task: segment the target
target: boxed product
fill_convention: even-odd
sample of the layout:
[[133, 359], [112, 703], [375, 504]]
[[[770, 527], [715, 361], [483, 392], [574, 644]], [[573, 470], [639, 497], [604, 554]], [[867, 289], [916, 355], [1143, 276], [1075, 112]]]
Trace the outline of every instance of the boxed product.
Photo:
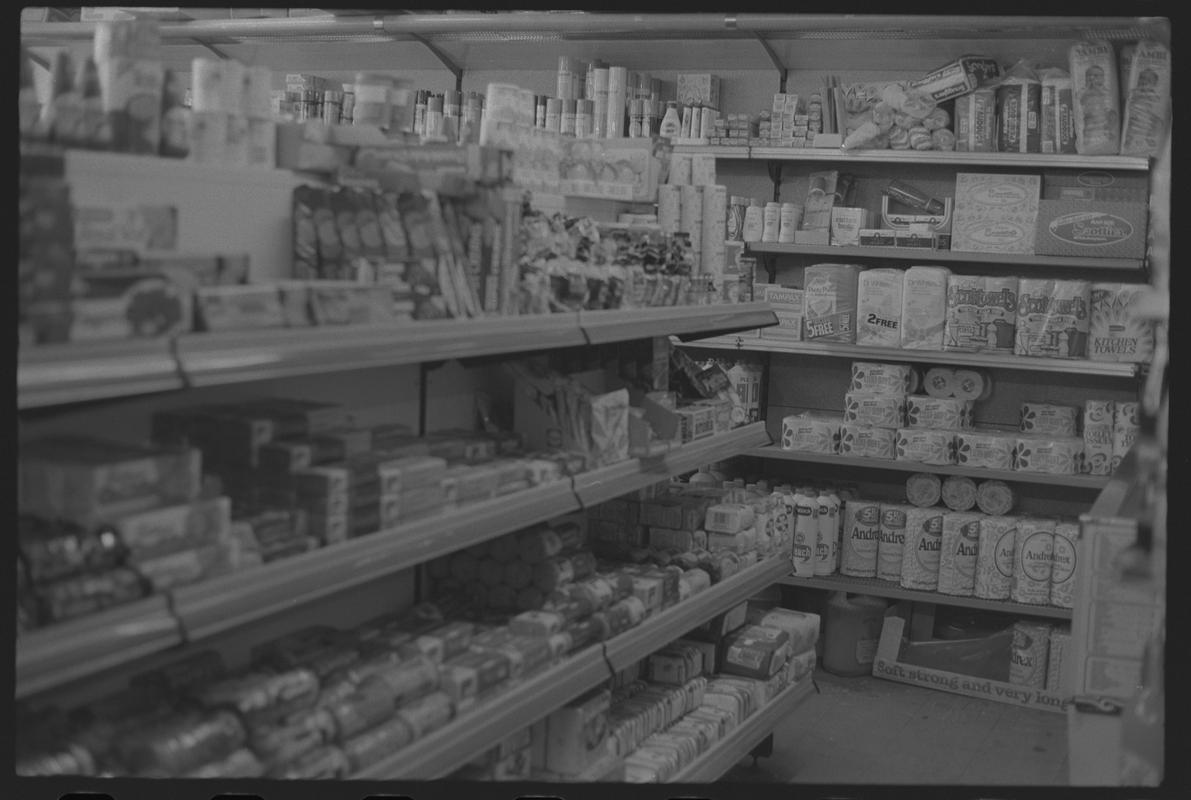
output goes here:
[[848, 392], [845, 397], [843, 419], [844, 423], [853, 423], [895, 429], [905, 426], [907, 396], [897, 394], [870, 394], [858, 392]]
[[842, 416], [833, 416], [805, 413], [783, 417], [782, 422], [781, 449], [830, 454], [838, 452], [840, 428], [843, 422]]
[[1152, 358], [1154, 340], [1152, 322], [1136, 318], [1134, 309], [1138, 302], [1150, 289], [1146, 284], [1107, 283], [1092, 283], [1090, 291], [1091, 316], [1087, 357], [1095, 361], [1146, 363]]
[[1074, 199], [1043, 199], [1039, 201], [1035, 239], [1035, 252], [1039, 255], [1066, 256], [1093, 258], [1144, 258], [1147, 232], [1147, 208], [1146, 203], [1097, 201]]
[[580, 773], [593, 763], [603, 752], [607, 743], [608, 714], [610, 709], [611, 693], [606, 689], [597, 689], [552, 712], [546, 720], [546, 735], [545, 768], [553, 772], [568, 774]]
[[792, 655], [798, 655], [814, 649], [819, 637], [821, 621], [819, 615], [811, 613], [782, 608], [767, 609], [760, 607], [749, 606], [746, 616], [749, 625], [780, 629], [788, 636], [789, 650]]
[[926, 395], [911, 395], [906, 398], [905, 425], [909, 428], [917, 428], [958, 431], [962, 429], [970, 429], [973, 424], [974, 401], [950, 397], [933, 397]]
[[1079, 437], [1069, 437], [1020, 434], [1015, 445], [1015, 470], [1026, 472], [1036, 472], [1059, 475], [1072, 475], [1080, 473], [1083, 459], [1083, 440]]
[[1035, 251], [1035, 232], [1038, 219], [1041, 178], [1036, 175], [1012, 175], [969, 173], [957, 173], [952, 233], [952, 249], [961, 252], [989, 252], [1007, 254], [1033, 255]]
[[943, 350], [974, 352], [984, 351], [1012, 353], [1018, 302], [1018, 278], [1011, 277], [951, 275], [948, 280], [947, 297], [947, 312], [943, 346]]
[[718, 76], [708, 73], [677, 73], [677, 101], [684, 106], [701, 106], [716, 109], [720, 108], [720, 80]]
[[1114, 402], [1110, 400], [1089, 399], [1085, 403], [1082, 421], [1084, 452], [1082, 471], [1087, 474], [1098, 475], [1110, 475], [1112, 471]]
[[900, 323], [901, 324], [904, 271], [897, 269], [869, 269], [861, 272], [858, 277], [858, 297], [856, 343], [860, 345], [891, 347], [899, 347], [901, 343]]
[[805, 340], [850, 343], [855, 343], [856, 327], [858, 267], [854, 265], [834, 264], [817, 264], [806, 267], [804, 275], [804, 302]]
[[1061, 358], [1084, 358], [1087, 351], [1087, 341], [1090, 325], [1090, 282], [1080, 280], [1020, 279], [1018, 314], [1016, 325], [1015, 355]]
[[893, 460], [896, 454], [896, 430], [888, 427], [879, 427], [869, 424], [845, 422], [840, 427], [839, 454], [846, 456]]
[[761, 299], [772, 306], [778, 319], [778, 325], [760, 329], [760, 338], [801, 341], [803, 333], [804, 309], [804, 294], [802, 289], [780, 286], [766, 286]]
[[903, 461], [913, 461], [936, 465], [949, 465], [955, 463], [955, 443], [956, 431], [902, 428], [897, 431], [896, 460]]
[[831, 208], [830, 224], [831, 228], [831, 244], [835, 246], [860, 246], [859, 231], [869, 227], [869, 211], [865, 208], [855, 208], [835, 206]]
[[956, 142], [956, 152], [996, 152], [996, 91], [989, 86], [956, 98], [954, 111]]
[[226, 538], [230, 529], [230, 501], [226, 496], [179, 505], [168, 506], [123, 516], [111, 522], [124, 546], [128, 548], [130, 558], [138, 560], [205, 545]]
[[948, 296], [947, 288], [951, 273], [946, 267], [912, 266], [905, 271], [902, 296], [901, 331], [900, 346], [904, 349], [943, 350], [944, 330], [947, 318]]
[[965, 55], [909, 83], [909, 88], [916, 89], [925, 94], [936, 103], [968, 95], [983, 86], [987, 86], [995, 82], [1001, 75], [1001, 68], [996, 59], [982, 56]]
[[99, 272], [76, 273], [72, 291], [70, 337], [71, 341], [164, 337], [169, 337], [193, 331], [193, 287], [165, 273], [152, 273], [140, 270], [116, 270]]

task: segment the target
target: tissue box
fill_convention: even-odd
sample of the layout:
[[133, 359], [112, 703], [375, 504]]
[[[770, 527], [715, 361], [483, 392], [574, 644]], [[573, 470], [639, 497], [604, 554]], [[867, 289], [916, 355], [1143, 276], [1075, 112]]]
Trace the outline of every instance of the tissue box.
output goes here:
[[1144, 258], [1145, 252], [1147, 221], [1147, 208], [1146, 203], [1093, 201], [1076, 199], [1044, 199], [1039, 202], [1035, 238], [1035, 253], [1039, 255], [1070, 256], [1093, 258]]

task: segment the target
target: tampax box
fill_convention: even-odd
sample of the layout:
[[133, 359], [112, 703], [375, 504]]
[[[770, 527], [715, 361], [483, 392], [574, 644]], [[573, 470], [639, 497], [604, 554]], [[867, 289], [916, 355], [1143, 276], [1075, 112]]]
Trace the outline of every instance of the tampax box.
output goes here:
[[778, 325], [760, 329], [760, 338], [802, 341], [804, 314], [804, 294], [802, 289], [782, 286], [769, 285], [765, 287], [762, 299], [772, 306], [778, 319]]

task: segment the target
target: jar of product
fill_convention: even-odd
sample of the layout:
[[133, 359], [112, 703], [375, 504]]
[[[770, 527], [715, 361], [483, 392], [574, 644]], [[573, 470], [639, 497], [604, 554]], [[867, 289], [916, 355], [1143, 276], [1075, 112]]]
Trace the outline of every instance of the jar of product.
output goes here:
[[748, 206], [748, 198], [740, 196], [730, 196], [726, 224], [726, 239], [734, 241], [739, 241], [743, 240], [745, 216]]
[[392, 112], [389, 93], [393, 86], [393, 80], [386, 75], [375, 73], [359, 72], [356, 77], [354, 93], [355, 97], [355, 105], [353, 111], [353, 124], [362, 125], [371, 125], [386, 129], [390, 125]]
[[763, 209], [758, 200], [752, 200], [745, 213], [743, 232], [743, 241], [748, 242], [761, 242], [763, 238], [764, 223], [763, 216]]
[[780, 204], [776, 202], [770, 202], [765, 205], [763, 212], [763, 229], [761, 241], [768, 242], [778, 242], [778, 237], [780, 224]]
[[793, 243], [795, 239], [795, 232], [801, 223], [803, 208], [799, 205], [787, 202], [781, 204], [779, 219], [779, 230], [778, 241], [784, 243]]

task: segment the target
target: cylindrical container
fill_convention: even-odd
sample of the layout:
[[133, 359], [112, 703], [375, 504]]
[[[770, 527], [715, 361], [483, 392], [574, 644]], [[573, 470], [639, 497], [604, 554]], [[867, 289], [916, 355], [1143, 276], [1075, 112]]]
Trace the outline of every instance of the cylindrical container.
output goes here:
[[1009, 683], [1043, 690], [1045, 684], [1050, 633], [1052, 629], [1052, 625], [1023, 621], [1019, 621], [1013, 625], [1013, 638], [1009, 674]]
[[900, 581], [902, 560], [906, 534], [906, 513], [913, 507], [903, 504], [881, 503], [880, 537], [878, 542], [877, 569], [876, 577], [883, 580], [896, 582]]
[[545, 129], [557, 133], [561, 131], [562, 100], [558, 98], [548, 98], [546, 101], [546, 107], [544, 125]]
[[748, 198], [739, 196], [731, 196], [726, 221], [726, 239], [734, 241], [743, 241], [744, 218], [748, 205]]
[[777, 242], [778, 238], [780, 223], [780, 204], [776, 202], [769, 202], [764, 206], [762, 217], [763, 222], [762, 237], [762, 242]]
[[192, 111], [190, 118], [190, 150], [188, 160], [204, 163], [224, 163], [228, 137], [228, 116], [225, 112], [213, 111]]
[[243, 166], [248, 164], [248, 134], [249, 120], [240, 113], [227, 114], [227, 134], [224, 158], [224, 163], [230, 166]]
[[667, 183], [680, 186], [692, 184], [692, 158], [689, 154], [672, 153], [670, 157], [670, 162]]
[[784, 243], [793, 243], [795, 239], [795, 232], [800, 226], [802, 217], [803, 207], [795, 203], [781, 203], [779, 215], [778, 241]]
[[840, 503], [838, 497], [824, 487], [817, 496], [818, 510], [818, 533], [814, 562], [814, 576], [825, 576], [833, 574], [838, 567], [839, 545], [838, 539]]
[[811, 489], [804, 487], [797, 490], [793, 498], [795, 514], [794, 537], [792, 552], [795, 576], [803, 577], [813, 577], [815, 565], [815, 552], [818, 539], [818, 506], [817, 497]]
[[462, 108], [462, 93], [455, 90], [446, 90], [443, 96], [444, 102], [443, 106], [444, 132], [449, 141], [457, 141], [461, 122]]
[[960, 596], [972, 596], [974, 592], [976, 564], [978, 555], [981, 514], [949, 511], [944, 514], [940, 558], [939, 575], [937, 591], [941, 593]]
[[937, 587], [942, 536], [943, 512], [941, 508], [916, 508], [906, 509], [906, 523], [900, 581], [901, 586], [909, 589], [934, 591]]
[[432, 95], [427, 102], [427, 107], [424, 138], [434, 138], [443, 136], [443, 97], [440, 95]]
[[557, 77], [557, 97], [564, 99], [573, 99], [574, 83], [574, 71], [575, 67], [574, 60], [568, 56], [560, 56]]
[[196, 112], [229, 111], [224, 105], [225, 97], [223, 87], [226, 73], [224, 68], [231, 62], [220, 59], [197, 57], [191, 61], [191, 109]]
[[743, 233], [743, 241], [751, 243], [761, 242], [764, 230], [764, 215], [763, 208], [758, 201], [752, 200], [745, 211]]
[[588, 63], [585, 79], [583, 98], [594, 101], [595, 97], [595, 80], [596, 72], [601, 68], [606, 68], [605, 64], [598, 60], [594, 60]]
[[1056, 520], [1048, 518], [1031, 518], [1020, 519], [1015, 539], [1014, 573], [1011, 588], [1011, 598], [1014, 602], [1036, 605], [1045, 605], [1049, 604]]
[[633, 98], [628, 101], [629, 110], [628, 115], [628, 138], [640, 138], [642, 135], [642, 109], [641, 100]]
[[562, 102], [562, 108], [560, 120], [560, 132], [564, 135], [574, 136], [576, 123], [577, 103], [576, 99], [564, 99]]
[[1018, 518], [1009, 516], [985, 516], [980, 521], [980, 533], [974, 590], [974, 597], [992, 600], [1006, 600], [1010, 599], [1014, 562]]
[[576, 101], [575, 134], [576, 138], [590, 138], [593, 134], [593, 113], [594, 101], [589, 99], [585, 99]]
[[391, 122], [392, 110], [389, 97], [389, 91], [392, 87], [392, 80], [387, 76], [375, 73], [361, 72], [356, 75], [354, 87], [355, 103], [353, 118], [353, 125], [370, 125], [386, 129]]
[[667, 235], [672, 235], [681, 229], [681, 187], [676, 185], [664, 184], [658, 186], [658, 223], [663, 233]]
[[625, 122], [627, 79], [627, 69], [623, 67], [609, 67], [606, 136], [611, 138], [622, 137], [625, 132]]
[[857, 676], [872, 674], [877, 646], [884, 623], [886, 603], [883, 599], [856, 594], [850, 598], [843, 592], [835, 592], [828, 601], [823, 623], [823, 649], [822, 666], [827, 671], [840, 676]]
[[1049, 600], [1050, 605], [1065, 608], [1072, 608], [1075, 576], [1079, 552], [1079, 528], [1077, 524], [1068, 522], [1061, 522], [1055, 525], [1052, 556], [1052, 570]]

